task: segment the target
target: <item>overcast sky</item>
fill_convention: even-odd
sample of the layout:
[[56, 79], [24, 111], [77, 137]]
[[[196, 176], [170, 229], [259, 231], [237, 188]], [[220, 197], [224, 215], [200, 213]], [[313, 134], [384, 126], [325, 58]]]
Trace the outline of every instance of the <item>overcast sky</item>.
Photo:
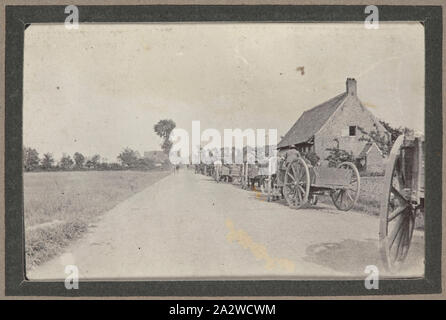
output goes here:
[[[36, 148], [40, 153], [51, 152], [58, 158], [64, 152], [72, 155], [76, 151], [89, 155], [98, 153], [110, 161], [116, 161], [117, 154], [125, 147], [131, 147], [141, 152], [160, 149], [160, 141], [153, 131], [153, 125], [160, 119], [169, 118], [174, 120], [178, 127], [190, 130], [192, 120], [201, 120], [201, 129], [248, 128], [277, 128], [279, 136], [284, 135], [304, 111], [344, 91], [346, 77], [357, 78], [358, 97], [376, 116], [396, 126], [405, 125], [424, 132], [424, 29], [420, 23], [381, 23], [378, 30], [367, 30], [362, 23], [337, 24], [245, 23], [214, 23], [198, 24], [81, 24], [79, 30], [66, 30], [63, 25], [31, 25], [25, 32], [24, 104], [24, 145]], [[304, 67], [304, 74], [300, 72], [299, 67]]]

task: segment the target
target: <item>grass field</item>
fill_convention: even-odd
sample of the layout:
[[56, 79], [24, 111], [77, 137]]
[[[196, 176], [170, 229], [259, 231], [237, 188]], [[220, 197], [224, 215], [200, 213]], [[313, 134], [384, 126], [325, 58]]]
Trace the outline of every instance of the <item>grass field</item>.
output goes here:
[[139, 172], [135, 171], [91, 171], [87, 172], [48, 172], [24, 173], [24, 203], [25, 225], [25, 249], [27, 270], [49, 259], [58, 253], [73, 240], [79, 238], [92, 222], [101, 214], [111, 209], [120, 202], [166, 176], [169, 172], [165, 171]]

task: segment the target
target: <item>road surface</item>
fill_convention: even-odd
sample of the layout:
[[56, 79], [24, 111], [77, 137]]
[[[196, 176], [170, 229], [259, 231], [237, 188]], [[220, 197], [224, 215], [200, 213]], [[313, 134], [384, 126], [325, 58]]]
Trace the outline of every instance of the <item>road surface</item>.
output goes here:
[[[378, 218], [354, 211], [346, 212], [337, 211], [334, 206], [324, 205], [298, 210], [291, 209], [283, 203], [269, 203], [259, 192], [245, 191], [234, 185], [214, 182], [211, 178], [182, 169], [178, 174], [168, 176], [116, 206], [91, 225], [87, 234], [67, 248], [65, 253], [30, 271], [27, 275], [29, 279], [50, 280], [66, 278], [65, 265], [74, 265], [78, 267], [80, 279], [186, 279], [194, 278], [209, 279], [311, 279], [364, 278], [366, 265], [377, 265], [382, 275], [386, 275], [379, 258], [378, 245]], [[424, 241], [422, 232], [416, 231], [406, 267], [398, 276], [423, 276]]]

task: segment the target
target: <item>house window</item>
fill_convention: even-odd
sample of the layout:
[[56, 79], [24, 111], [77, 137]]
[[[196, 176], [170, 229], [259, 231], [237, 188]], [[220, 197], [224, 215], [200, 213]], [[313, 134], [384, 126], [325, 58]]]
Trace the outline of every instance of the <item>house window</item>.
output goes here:
[[356, 126], [349, 126], [349, 136], [356, 136]]

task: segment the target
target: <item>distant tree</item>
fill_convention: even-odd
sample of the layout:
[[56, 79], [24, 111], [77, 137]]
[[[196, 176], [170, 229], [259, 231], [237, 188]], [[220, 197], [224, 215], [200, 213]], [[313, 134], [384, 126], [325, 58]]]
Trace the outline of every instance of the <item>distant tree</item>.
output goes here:
[[75, 167], [79, 169], [83, 167], [85, 162], [85, 158], [81, 153], [77, 152], [72, 156], [74, 157]]
[[110, 163], [108, 165], [108, 170], [122, 170], [122, 166], [118, 163], [114, 162]]
[[165, 159], [162, 164], [162, 168], [164, 169], [168, 169], [171, 168], [171, 164], [172, 165], [169, 159]]
[[70, 156], [64, 153], [59, 163], [59, 167], [63, 170], [69, 170], [73, 167], [74, 163], [74, 162]]
[[87, 160], [85, 164], [86, 166], [87, 167], [91, 169], [98, 169], [100, 159], [100, 155], [96, 154], [95, 155], [91, 157], [91, 158]]
[[161, 149], [167, 154], [169, 154], [173, 144], [169, 139], [165, 139], [161, 145]]
[[137, 159], [136, 164], [136, 168], [143, 170], [149, 170], [155, 168], [155, 164], [154, 160], [147, 158], [143, 158], [145, 157]]
[[166, 154], [169, 154], [169, 152], [172, 146], [172, 142], [170, 140], [170, 135], [173, 130], [176, 126], [175, 122], [173, 120], [169, 119], [163, 119], [165, 120], [161, 120], [156, 124], [154, 126], [154, 130], [158, 136], [160, 136], [163, 140], [161, 147]]
[[23, 164], [25, 171], [32, 171], [38, 168], [40, 161], [39, 157], [39, 153], [35, 149], [27, 147], [26, 146], [23, 150]]
[[127, 147], [117, 156], [118, 160], [122, 163], [123, 167], [128, 168], [134, 168], [137, 164], [138, 160], [140, 156], [138, 152]]
[[393, 145], [396, 139], [401, 135], [412, 130], [406, 127], [395, 128], [386, 122], [380, 120], [380, 124], [384, 127], [386, 131], [381, 131], [377, 129], [371, 130], [369, 132], [358, 126], [359, 131], [364, 135], [359, 138], [360, 141], [374, 142], [382, 152], [385, 156], [389, 155]]
[[92, 156], [91, 161], [94, 165], [97, 165], [97, 162], [98, 164], [101, 158], [99, 154], [96, 154]]
[[55, 161], [52, 154], [50, 153], [46, 153], [43, 155], [43, 159], [41, 161], [41, 166], [44, 170], [48, 170], [52, 169]]
[[390, 135], [390, 141], [392, 145], [398, 137], [402, 134], [407, 131], [412, 131], [406, 127], [402, 127], [396, 128], [393, 127], [388, 123], [384, 121], [380, 121], [380, 122]]

